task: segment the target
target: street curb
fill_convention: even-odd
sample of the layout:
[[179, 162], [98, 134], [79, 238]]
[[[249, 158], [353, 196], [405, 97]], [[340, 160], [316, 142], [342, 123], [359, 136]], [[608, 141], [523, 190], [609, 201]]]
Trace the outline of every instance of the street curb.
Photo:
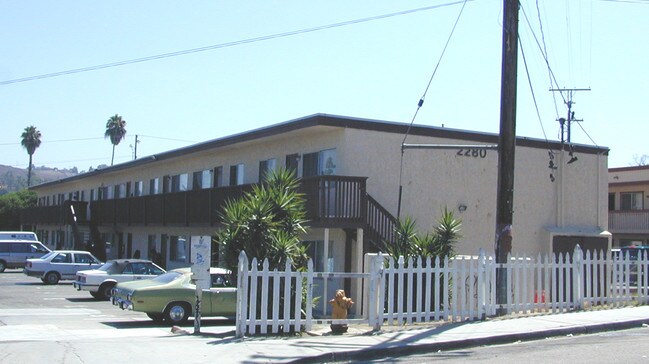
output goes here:
[[466, 339], [432, 343], [395, 345], [386, 347], [371, 347], [352, 351], [332, 352], [301, 358], [290, 362], [293, 363], [305, 363], [346, 361], [364, 359], [364, 360], [384, 358], [389, 355], [395, 357], [415, 354], [454, 350], [480, 346], [512, 343], [518, 341], [530, 341], [544, 338], [580, 334], [590, 334], [641, 327], [649, 324], [649, 318], [609, 323], [578, 325], [567, 327], [529, 332], [499, 335], [489, 337]]

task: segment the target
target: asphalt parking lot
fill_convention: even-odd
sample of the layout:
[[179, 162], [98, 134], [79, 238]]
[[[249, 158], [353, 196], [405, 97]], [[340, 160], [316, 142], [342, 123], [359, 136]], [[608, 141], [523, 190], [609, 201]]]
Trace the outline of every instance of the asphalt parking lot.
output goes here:
[[[74, 289], [71, 281], [62, 281], [57, 285], [45, 285], [38, 279], [24, 275], [21, 270], [7, 270], [0, 274], [0, 343], [31, 341], [63, 341], [86, 340], [91, 337], [96, 340], [114, 338], [148, 338], [170, 336], [170, 325], [153, 323], [144, 313], [121, 310], [107, 301], [97, 301], [87, 292]], [[200, 322], [205, 327], [210, 326], [211, 331], [234, 332], [234, 322], [214, 319], [205, 319]], [[184, 329], [193, 332], [193, 321], [190, 320]]]

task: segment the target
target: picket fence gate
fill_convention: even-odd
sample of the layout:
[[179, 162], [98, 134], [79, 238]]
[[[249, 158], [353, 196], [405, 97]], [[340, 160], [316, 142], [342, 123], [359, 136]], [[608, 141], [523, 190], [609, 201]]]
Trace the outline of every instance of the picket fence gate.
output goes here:
[[[482, 251], [476, 256], [459, 256], [452, 258], [396, 258], [382, 254], [365, 254], [365, 273], [314, 272], [312, 260], [308, 261], [306, 271], [293, 271], [288, 261], [283, 270], [269, 269], [268, 261], [264, 259], [260, 268], [256, 258], [250, 262], [243, 251], [239, 257], [237, 284], [237, 313], [236, 336], [311, 330], [313, 324], [366, 324], [378, 331], [382, 325], [399, 325], [435, 321], [453, 322], [479, 320], [495, 315], [499, 307], [508, 314], [525, 315], [544, 313], [558, 313], [595, 307], [619, 307], [631, 304], [647, 304], [649, 300], [649, 256], [641, 254], [637, 258], [626, 256], [613, 257], [610, 253], [582, 251], [578, 246], [572, 254], [547, 255], [531, 258], [524, 255], [509, 255], [506, 263], [496, 263], [495, 258]], [[362, 291], [362, 316], [345, 320], [333, 320], [329, 318], [314, 318], [312, 304], [304, 304], [313, 300], [314, 278], [345, 278], [361, 280]], [[500, 269], [506, 276], [507, 302], [496, 303], [496, 272]]]

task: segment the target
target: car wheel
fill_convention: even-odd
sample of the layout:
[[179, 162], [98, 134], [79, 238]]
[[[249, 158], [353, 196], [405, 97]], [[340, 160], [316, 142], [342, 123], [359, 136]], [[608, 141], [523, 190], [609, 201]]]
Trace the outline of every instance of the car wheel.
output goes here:
[[46, 284], [53, 285], [58, 284], [60, 277], [58, 273], [56, 272], [48, 272], [44, 278]]
[[4, 272], [6, 268], [6, 263], [4, 261], [0, 260], [0, 273]]
[[164, 315], [160, 313], [146, 313], [147, 316], [155, 322], [159, 323], [164, 321]]
[[112, 290], [116, 284], [111, 282], [112, 283], [103, 283], [99, 288], [96, 298], [100, 300], [108, 300], [111, 296]]
[[187, 303], [179, 302], [174, 302], [169, 305], [165, 311], [165, 318], [167, 322], [176, 325], [184, 324], [188, 319], [191, 312], [191, 307]]
[[99, 292], [89, 292], [92, 297], [99, 300], [100, 299], [99, 296]]

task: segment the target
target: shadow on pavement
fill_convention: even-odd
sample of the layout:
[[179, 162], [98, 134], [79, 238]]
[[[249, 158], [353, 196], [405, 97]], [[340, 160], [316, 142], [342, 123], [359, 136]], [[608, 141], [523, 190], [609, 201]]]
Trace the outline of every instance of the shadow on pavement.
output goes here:
[[7, 269], [2, 273], [5, 274], [14, 274], [21, 273], [24, 271], [21, 269]]
[[[148, 319], [142, 319], [144, 320], [123, 321], [107, 322], [109, 321], [102, 322], [102, 324], [119, 329], [139, 328], [148, 327], [166, 327], [171, 329], [174, 325], [163, 322], [158, 322]], [[212, 319], [201, 319], [201, 328], [229, 326], [234, 326], [235, 324], [234, 320]], [[194, 320], [190, 320], [182, 327], [189, 331], [193, 330]], [[231, 330], [231, 335], [234, 336], [235, 331]], [[206, 333], [205, 335], [212, 336], [213, 334]], [[213, 335], [221, 335], [221, 333]]]
[[101, 323], [103, 324], [117, 329], [122, 329], [145, 328], [152, 328], [150, 327], [162, 328], [166, 327], [171, 329], [172, 325], [167, 324], [163, 322], [162, 323], [158, 322], [154, 322], [153, 320], [145, 320], [140, 321], [121, 321], [109, 322], [105, 321]]
[[60, 282], [56, 285], [49, 285], [44, 283], [37, 278], [31, 278], [29, 279], [34, 279], [33, 281], [25, 282], [16, 282], [13, 284], [18, 285], [30, 285], [54, 287], [58, 285], [59, 286], [72, 286], [72, 282]]
[[32, 282], [15, 282], [14, 285], [23, 286], [48, 286], [40, 281], [36, 280]]
[[65, 298], [70, 302], [102, 302], [105, 300], [98, 300], [90, 296], [86, 298]]

